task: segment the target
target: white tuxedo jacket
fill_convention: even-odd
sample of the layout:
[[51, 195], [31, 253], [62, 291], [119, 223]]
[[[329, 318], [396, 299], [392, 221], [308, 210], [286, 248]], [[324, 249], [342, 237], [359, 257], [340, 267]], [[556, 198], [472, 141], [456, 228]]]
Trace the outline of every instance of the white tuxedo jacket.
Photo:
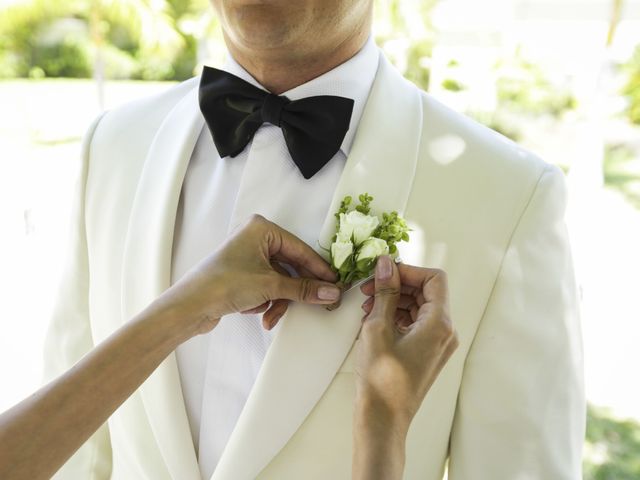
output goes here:
[[[408, 82], [382, 58], [348, 159], [323, 226], [320, 243], [327, 246], [334, 227], [334, 212], [345, 194], [372, 193], [378, 211], [400, 210], [413, 228], [410, 243], [400, 245], [405, 263], [446, 269], [450, 283], [451, 315], [459, 334], [461, 345], [432, 388], [412, 424], [407, 444], [406, 479], [441, 480], [447, 460], [451, 480], [580, 479], [585, 410], [583, 390], [581, 338], [572, 263], [563, 217], [567, 197], [562, 173], [498, 134], [446, 108]], [[92, 126], [85, 138], [72, 241], [72, 250], [46, 345], [47, 374], [59, 374], [169, 287], [174, 223], [182, 181], [196, 140], [204, 124], [197, 102], [198, 79], [192, 79], [157, 95], [107, 113]], [[350, 479], [354, 380], [353, 356], [361, 317], [362, 294], [352, 290], [337, 311], [329, 312], [320, 307], [292, 305], [284, 319], [212, 480]], [[173, 354], [60, 471], [59, 479], [198, 480], [200, 476], [181, 391], [175, 358]]]

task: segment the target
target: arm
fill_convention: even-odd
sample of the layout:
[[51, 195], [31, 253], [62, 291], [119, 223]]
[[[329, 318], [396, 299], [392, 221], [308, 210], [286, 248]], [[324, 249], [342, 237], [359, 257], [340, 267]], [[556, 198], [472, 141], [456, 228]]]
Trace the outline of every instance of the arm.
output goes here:
[[[89, 270], [85, 223], [84, 200], [89, 164], [89, 155], [91, 140], [101, 118], [99, 116], [87, 131], [83, 139], [80, 171], [74, 195], [69, 235], [69, 249], [44, 346], [44, 375], [46, 380], [51, 380], [69, 369], [94, 346], [91, 330], [89, 308]], [[59, 478], [66, 478], [74, 480], [79, 478], [108, 479], [111, 473], [111, 447], [108, 429], [105, 424], [78, 451], [59, 473]]]
[[189, 330], [180, 320], [164, 314], [144, 311], [89, 353], [67, 372], [0, 416], [0, 442], [3, 446], [0, 452], [0, 478], [23, 479], [50, 478], [60, 467], [107, 419], [155, 369], [161, 362], [185, 337]]
[[446, 274], [440, 270], [401, 265], [397, 268], [387, 255], [377, 260], [374, 282], [366, 282], [360, 289], [369, 297], [362, 306], [365, 313], [356, 360], [356, 389], [353, 431], [354, 442], [352, 476], [353, 480], [395, 480], [403, 477], [406, 438], [411, 421], [443, 367], [458, 346], [458, 338], [449, 315], [448, 288]]
[[485, 312], [467, 357], [451, 436], [449, 471], [449, 480], [479, 479], [496, 480], [519, 478], [581, 479], [581, 457], [585, 418], [581, 338], [576, 291], [570, 250], [563, 218], [566, 196], [562, 174], [556, 167], [547, 167], [540, 177], [538, 184], [513, 234]]
[[402, 478], [404, 469], [406, 440], [409, 426], [407, 422], [381, 412], [382, 408], [370, 399], [362, 398], [356, 403], [354, 415], [353, 432], [353, 455], [352, 480], [398, 480]]
[[[270, 300], [283, 299], [315, 304], [331, 304], [339, 298], [340, 291], [333, 283], [335, 275], [321, 257], [302, 241], [263, 218], [255, 216], [227, 242], [197, 265], [133, 319], [88, 354], [70, 370], [30, 397], [0, 416], [0, 477], [18, 480], [49, 478], [73, 453], [133, 392], [179, 344], [198, 334], [207, 332], [216, 326], [222, 316], [234, 312], [266, 312]], [[277, 260], [307, 273], [308, 277], [292, 278], [282, 274], [271, 264]], [[75, 478], [89, 478], [90, 470], [86, 474]]]

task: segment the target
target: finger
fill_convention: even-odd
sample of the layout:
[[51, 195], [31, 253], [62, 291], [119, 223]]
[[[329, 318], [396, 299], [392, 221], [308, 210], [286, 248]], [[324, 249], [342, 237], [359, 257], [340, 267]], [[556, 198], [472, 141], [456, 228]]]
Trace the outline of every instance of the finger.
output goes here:
[[424, 289], [426, 302], [418, 309], [414, 325], [415, 335], [418, 339], [424, 336], [436, 336], [443, 342], [448, 342], [455, 333], [455, 329], [449, 313], [447, 277], [443, 271], [432, 277], [425, 285]]
[[407, 311], [411, 309], [414, 305], [418, 305], [417, 304], [416, 300], [412, 295], [402, 294], [402, 292], [399, 298], [397, 308], [400, 309]]
[[435, 269], [431, 269], [428, 276], [426, 277], [422, 287], [422, 291], [425, 301], [425, 302], [437, 305], [448, 311], [448, 281], [446, 271]]
[[[418, 288], [403, 284], [401, 286], [401, 294], [411, 296], [418, 305], [424, 304], [424, 299], [422, 291], [422, 285]], [[375, 287], [373, 279], [362, 284], [360, 288], [362, 293], [369, 296], [373, 296], [375, 293]], [[402, 276], [401, 279], [402, 282]]]
[[[375, 293], [375, 282], [373, 278], [369, 280], [360, 285], [360, 289], [362, 293], [369, 296], [373, 296]], [[416, 288], [401, 286], [402, 293], [410, 294]]]
[[270, 261], [271, 267], [277, 272], [283, 275], [292, 276], [288, 269], [283, 265], [277, 261]]
[[[401, 294], [399, 298], [397, 308], [407, 311], [411, 311], [415, 307], [417, 310], [418, 306], [416, 300], [412, 295]], [[374, 297], [368, 297], [363, 303], [361, 307], [366, 313], [370, 312], [373, 306]]]
[[371, 316], [375, 319], [382, 319], [391, 324], [394, 318], [400, 295], [400, 281], [398, 269], [397, 267], [388, 255], [382, 255], [377, 260], [375, 270], [375, 293], [373, 306], [371, 312]]
[[272, 302], [272, 306], [263, 315], [262, 324], [265, 329], [270, 330], [276, 325], [280, 319], [286, 312], [289, 304], [289, 300], [279, 299]]
[[415, 335], [419, 336], [426, 335], [439, 335], [441, 332], [446, 339], [447, 334], [454, 330], [449, 314], [448, 295], [448, 285], [446, 273], [441, 270], [434, 270], [426, 279], [422, 289], [424, 296], [425, 302], [420, 305], [415, 315]]
[[341, 296], [341, 290], [334, 284], [304, 277], [296, 278], [287, 277], [282, 275], [276, 275], [273, 282], [270, 283], [271, 291], [270, 295], [274, 298], [287, 299], [303, 303], [316, 304], [332, 304], [339, 300]]
[[294, 235], [269, 221], [271, 231], [269, 247], [269, 255], [279, 260], [306, 268], [315, 277], [328, 281], [335, 281], [337, 278], [335, 272], [332, 271], [328, 263], [314, 250], [308, 245]]
[[369, 296], [373, 296], [375, 292], [375, 283], [373, 279], [372, 279], [363, 283], [360, 287], [361, 292], [366, 295]]
[[303, 266], [294, 264], [282, 264], [277, 261], [271, 261], [272, 265], [278, 265], [279, 269], [274, 268], [280, 273], [287, 274], [288, 276], [299, 277], [304, 277], [313, 279], [317, 279], [317, 276], [312, 272]]
[[403, 284], [410, 287], [421, 288], [426, 280], [442, 271], [434, 268], [419, 267], [402, 263], [397, 265], [400, 272], [401, 280]]
[[313, 278], [317, 278], [316, 275], [305, 267], [300, 265], [293, 265], [294, 268], [299, 277]]
[[[268, 308], [264, 310], [262, 321], [263, 328], [270, 330], [276, 325], [281, 316], [283, 316], [288, 306], [289, 301], [278, 299], [268, 302]], [[291, 277], [291, 274], [286, 267], [275, 261], [270, 261], [271, 265], [273, 269], [282, 275]], [[254, 312], [258, 314], [262, 312]]]
[[[416, 294], [421, 293], [425, 284], [435, 277], [440, 277], [444, 273], [441, 269], [419, 267], [401, 263], [396, 265], [400, 273], [400, 277], [402, 285], [402, 293], [412, 294], [414, 291]], [[366, 295], [373, 295], [374, 291], [374, 283], [372, 279], [361, 286], [361, 291]]]
[[371, 313], [373, 306], [374, 297], [369, 297], [362, 303], [361, 307], [362, 309], [365, 313], [367, 315]]
[[407, 310], [397, 309], [395, 316], [395, 323], [401, 333], [405, 333], [413, 323], [413, 320]]
[[453, 325], [447, 309], [443, 308], [443, 305], [432, 302], [426, 302], [417, 310], [416, 319], [416, 325], [420, 327], [421, 331], [429, 332], [433, 330], [446, 332], [453, 330]]
[[250, 309], [242, 311], [239, 313], [246, 314], [254, 314], [261, 313], [265, 311], [270, 307], [271, 303], [272, 302], [268, 301], [262, 304]]
[[[395, 322], [396, 326], [401, 327], [408, 327], [413, 324], [414, 318], [409, 311], [398, 308], [395, 313]], [[373, 307], [373, 297], [369, 297], [362, 305], [362, 308], [367, 316], [370, 312]]]

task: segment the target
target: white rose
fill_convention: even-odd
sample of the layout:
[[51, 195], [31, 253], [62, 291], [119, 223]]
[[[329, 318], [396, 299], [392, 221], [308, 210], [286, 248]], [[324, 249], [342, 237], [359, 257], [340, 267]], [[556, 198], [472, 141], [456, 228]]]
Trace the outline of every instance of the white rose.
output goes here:
[[354, 245], [359, 245], [369, 238], [377, 227], [379, 223], [377, 216], [369, 216], [357, 211], [352, 211], [347, 214], [341, 213], [340, 216], [340, 227], [337, 236], [339, 240], [344, 241], [353, 237]]
[[331, 254], [334, 267], [339, 270], [345, 261], [353, 252], [353, 245], [350, 241], [344, 242], [338, 240], [331, 245]]
[[386, 241], [378, 238], [370, 238], [361, 245], [356, 261], [359, 262], [366, 260], [371, 260], [376, 258], [381, 255], [388, 254], [389, 250]]

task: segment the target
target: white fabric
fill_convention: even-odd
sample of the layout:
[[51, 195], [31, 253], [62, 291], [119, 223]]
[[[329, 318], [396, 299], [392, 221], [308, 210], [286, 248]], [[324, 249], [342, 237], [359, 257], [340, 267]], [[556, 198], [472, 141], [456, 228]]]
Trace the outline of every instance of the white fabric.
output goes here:
[[[309, 180], [305, 180], [291, 159], [280, 128], [266, 123], [257, 131], [252, 142], [236, 157], [220, 158], [206, 126], [202, 129], [184, 179], [177, 215], [172, 263], [172, 283], [223, 242], [229, 231], [253, 213], [259, 213], [300, 237], [307, 243], [316, 247], [320, 229], [339, 179], [378, 66], [378, 50], [371, 37], [359, 52], [346, 62], [325, 74], [282, 94], [293, 100], [316, 95], [336, 95], [354, 99], [354, 107], [349, 128], [340, 150], [327, 165]], [[203, 479], [211, 476], [245, 403], [276, 330], [266, 331], [261, 327], [261, 315], [235, 315], [225, 316], [210, 334], [194, 338], [176, 349], [181, 382], [194, 443], [199, 453], [198, 457]], [[264, 88], [230, 57], [224, 69], [258, 87]]]
[[[580, 479], [585, 416], [580, 327], [570, 250], [563, 215], [567, 199], [562, 172], [494, 132], [445, 107], [407, 81], [382, 56], [350, 152], [323, 221], [321, 241], [328, 240], [335, 225], [333, 213], [344, 195], [369, 191], [378, 210], [399, 210], [412, 227], [411, 241], [399, 248], [406, 263], [442, 268], [448, 272], [451, 312], [461, 344], [435, 382], [413, 421], [407, 440], [405, 479], [441, 480], [448, 461], [450, 480]], [[58, 375], [169, 288], [176, 216], [183, 180], [204, 122], [198, 108], [198, 77], [157, 94], [106, 113], [93, 124], [84, 139], [68, 258], [45, 346], [46, 378]], [[350, 478], [355, 374], [353, 363], [364, 297], [356, 290], [348, 294], [336, 311], [294, 303], [284, 317], [212, 479], [217, 480], [317, 480]], [[132, 480], [202, 480], [173, 353], [61, 469], [56, 479]]]

